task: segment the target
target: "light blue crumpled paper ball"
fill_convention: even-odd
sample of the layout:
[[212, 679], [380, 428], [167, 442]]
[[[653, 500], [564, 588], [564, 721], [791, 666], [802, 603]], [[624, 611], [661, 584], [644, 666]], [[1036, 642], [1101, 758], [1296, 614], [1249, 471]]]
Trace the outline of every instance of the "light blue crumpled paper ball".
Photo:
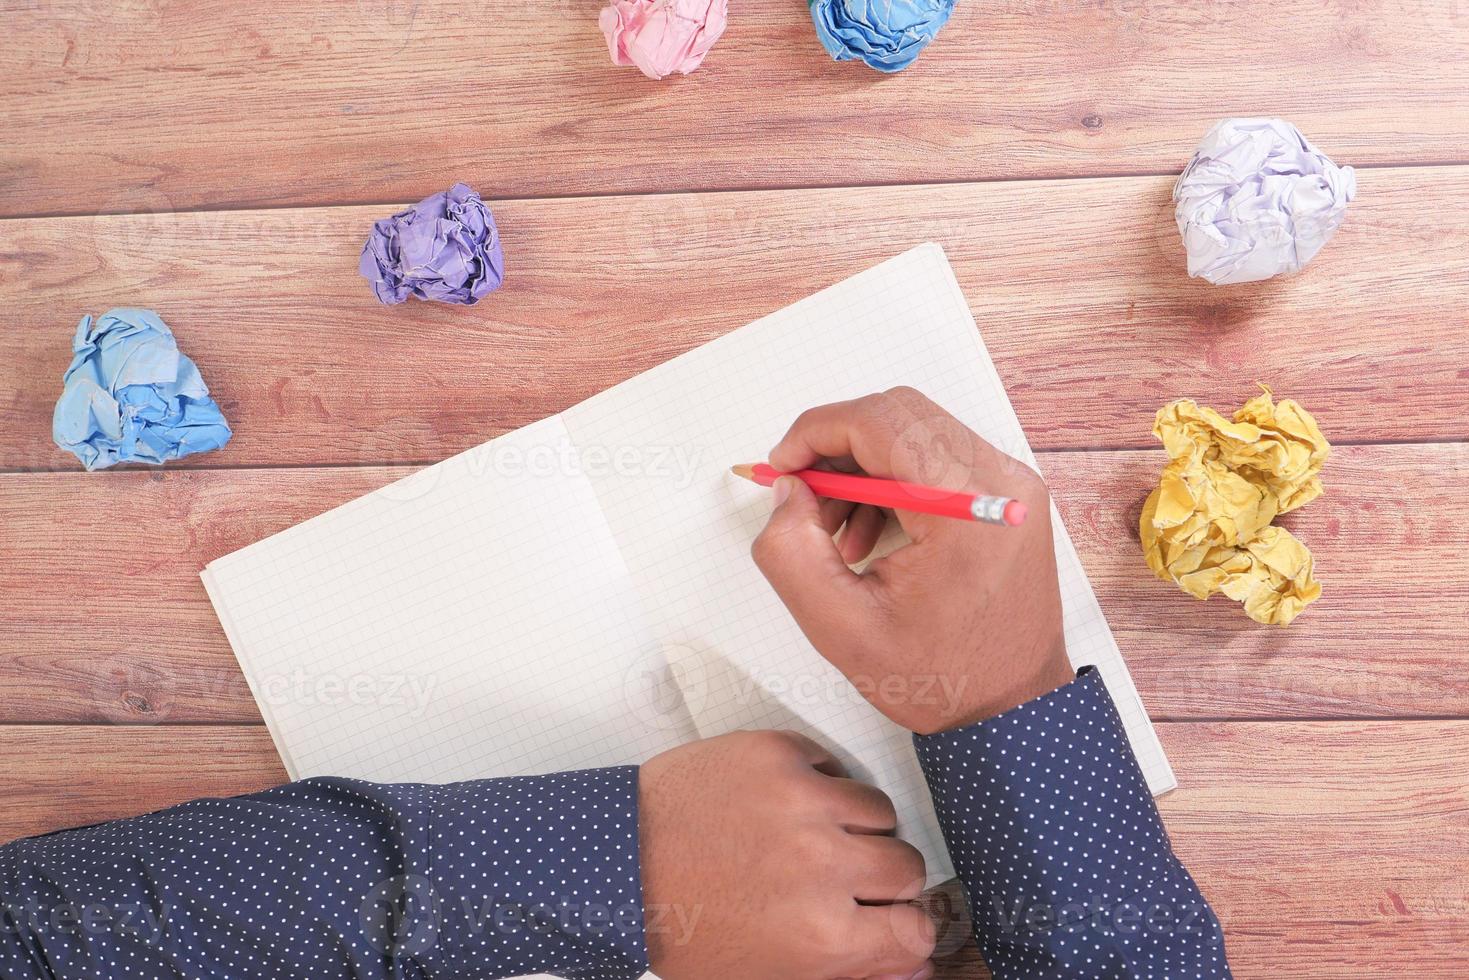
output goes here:
[[912, 63], [948, 21], [957, 0], [810, 0], [810, 10], [818, 37], [826, 51], [837, 61], [860, 59], [871, 68], [888, 73], [900, 71]]
[[171, 331], [156, 312], [118, 307], [95, 319], [90, 315], [82, 317], [73, 342], [75, 357], [63, 377], [64, 388], [53, 415], [53, 438], [59, 447], [76, 455], [89, 471], [124, 462], [158, 463], [222, 447], [233, 434], [194, 363], [180, 352]]

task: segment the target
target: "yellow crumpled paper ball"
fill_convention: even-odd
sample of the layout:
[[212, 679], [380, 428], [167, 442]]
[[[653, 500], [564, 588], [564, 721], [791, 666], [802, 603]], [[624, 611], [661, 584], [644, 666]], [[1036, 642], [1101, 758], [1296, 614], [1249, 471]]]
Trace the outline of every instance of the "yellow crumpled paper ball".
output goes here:
[[1311, 414], [1290, 398], [1274, 404], [1271, 389], [1261, 384], [1263, 392], [1242, 406], [1231, 420], [1186, 398], [1160, 408], [1153, 429], [1171, 459], [1141, 511], [1140, 534], [1145, 558], [1155, 574], [1201, 600], [1219, 592], [1243, 603], [1246, 614], [1259, 623], [1287, 625], [1322, 592], [1313, 575], [1313, 558], [1305, 545], [1284, 529], [1272, 525], [1275, 516], [1301, 507], [1323, 493], [1319, 475], [1331, 449]]

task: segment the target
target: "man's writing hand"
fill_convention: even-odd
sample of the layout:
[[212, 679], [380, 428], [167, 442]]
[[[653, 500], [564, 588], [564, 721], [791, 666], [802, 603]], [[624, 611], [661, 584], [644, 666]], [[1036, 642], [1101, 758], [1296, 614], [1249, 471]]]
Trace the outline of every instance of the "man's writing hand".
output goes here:
[[[994, 448], [926, 397], [911, 389], [901, 389], [816, 408], [802, 414], [769, 456], [770, 465], [788, 472], [821, 465], [919, 484], [1017, 498], [1028, 506], [1028, 519], [1019, 527], [1001, 527], [819, 499], [796, 477], [781, 478], [775, 485], [777, 508], [752, 548], [756, 561], [817, 650], [846, 675], [879, 710], [899, 724], [921, 734], [945, 730], [988, 718], [1065, 684], [1073, 676], [1065, 652], [1048, 493], [1037, 473]], [[868, 556], [888, 520], [896, 518], [911, 542], [856, 573], [847, 566]]]

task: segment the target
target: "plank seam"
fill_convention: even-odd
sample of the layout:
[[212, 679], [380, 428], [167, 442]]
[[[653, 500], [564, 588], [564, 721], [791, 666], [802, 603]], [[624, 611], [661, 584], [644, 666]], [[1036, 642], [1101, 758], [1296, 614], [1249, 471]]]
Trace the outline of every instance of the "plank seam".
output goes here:
[[[654, 188], [606, 194], [593, 193], [510, 195], [486, 196], [491, 204], [503, 202], [568, 201], [687, 195], [741, 194], [827, 191], [997, 185], [1070, 181], [1090, 181], [1177, 177], [1182, 170], [1139, 170], [1077, 175], [1056, 173], [982, 179], [966, 178], [943, 179], [914, 183], [900, 180], [863, 182], [851, 184], [770, 186], [751, 185], [679, 189], [674, 190]], [[213, 206], [161, 211], [61, 211], [0, 214], [0, 223], [11, 221], [79, 219], [128, 215], [142, 213], [152, 216], [238, 212], [245, 213], [318, 209], [375, 208], [398, 210], [413, 202], [373, 200], [342, 200], [321, 203], [261, 204], [227, 202]], [[1359, 171], [1469, 167], [1469, 159], [1459, 160], [1353, 164], [1353, 169]]]
[[[202, 463], [170, 467], [126, 466], [114, 467], [92, 474], [69, 466], [47, 467], [0, 467], [0, 477], [13, 476], [71, 474], [96, 476], [105, 478], [106, 474], [232, 472], [292, 470], [409, 469], [434, 465], [444, 459], [422, 459], [373, 462], [275, 463], [216, 464]], [[1437, 439], [1332, 440], [1332, 449], [1347, 448], [1469, 446], [1469, 432], [1464, 437]], [[1063, 455], [1108, 454], [1161, 451], [1157, 444], [1092, 447], [1087, 446], [1043, 448], [1035, 450], [1036, 456]], [[485, 437], [487, 441], [515, 430], [508, 431]]]

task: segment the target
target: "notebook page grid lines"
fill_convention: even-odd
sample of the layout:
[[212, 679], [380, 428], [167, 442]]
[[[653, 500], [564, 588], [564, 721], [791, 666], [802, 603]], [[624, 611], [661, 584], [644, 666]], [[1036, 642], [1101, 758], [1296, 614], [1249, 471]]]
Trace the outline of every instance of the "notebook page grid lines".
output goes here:
[[[493, 470], [490, 452], [566, 445], [564, 426], [552, 418], [435, 466], [209, 567], [210, 594], [227, 597], [231, 641], [250, 653], [239, 658], [294, 779], [329, 773], [376, 780], [445, 781], [640, 761], [692, 736], [692, 729], [631, 727], [606, 692], [621, 690], [627, 668], [652, 645], [621, 561], [586, 482], [559, 476], [508, 480]], [[535, 561], [514, 562], [515, 554], [534, 555]]]

